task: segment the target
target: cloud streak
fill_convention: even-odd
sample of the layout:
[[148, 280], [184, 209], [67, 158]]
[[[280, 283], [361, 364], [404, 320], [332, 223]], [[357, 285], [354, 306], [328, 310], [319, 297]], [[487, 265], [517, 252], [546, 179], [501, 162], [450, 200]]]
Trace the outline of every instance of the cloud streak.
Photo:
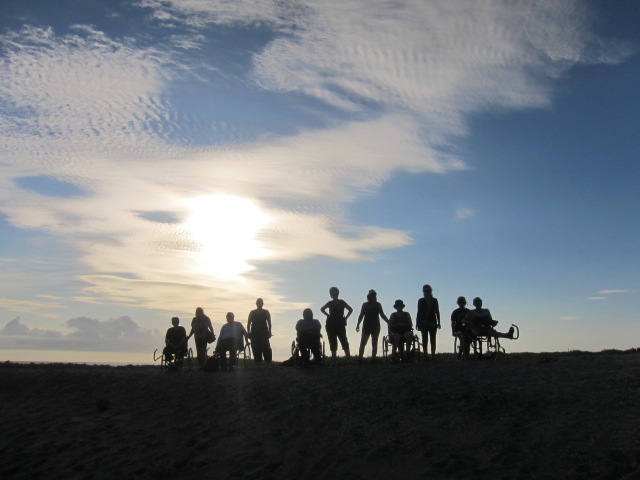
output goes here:
[[[301, 307], [277, 294], [274, 280], [252, 266], [324, 256], [352, 262], [375, 260], [382, 250], [411, 245], [411, 233], [372, 225], [353, 225], [348, 205], [375, 193], [398, 172], [443, 174], [466, 168], [464, 161], [450, 152], [455, 139], [466, 133], [468, 115], [484, 110], [546, 107], [551, 101], [550, 81], [578, 63], [621, 61], [628, 50], [596, 48], [588, 29], [588, 15], [579, 2], [564, 1], [533, 5], [528, 2], [340, 2], [331, 0], [300, 5], [287, 2], [145, 1], [139, 5], [152, 8], [154, 21], [174, 36], [150, 46], [135, 38], [118, 38], [89, 25], [75, 25], [63, 35], [50, 28], [27, 26], [1, 35], [0, 77], [2, 162], [0, 166], [0, 210], [14, 227], [53, 234], [76, 252], [81, 266], [75, 277], [88, 285], [79, 297], [87, 303], [107, 301], [163, 310], [192, 308], [197, 298], [209, 298], [210, 304], [253, 301], [255, 291], [270, 297], [273, 311]], [[210, 59], [197, 69], [185, 59], [184, 52], [204, 49], [212, 25], [246, 30], [259, 27], [269, 33], [264, 46], [251, 52], [249, 70], [233, 79], [252, 92], [260, 109], [263, 95], [278, 95], [280, 101], [299, 109], [323, 106], [313, 110], [314, 123], [298, 125], [294, 133], [249, 132], [223, 107], [211, 115], [179, 108], [176, 92], [187, 78], [214, 93], [222, 66]], [[251, 200], [272, 221], [246, 235], [260, 246], [260, 253], [244, 258], [246, 271], [233, 282], [204, 265], [200, 253], [206, 246], [188, 227], [192, 201], [211, 195], [229, 195]], [[68, 186], [74, 195], [51, 194], [25, 187], [25, 178], [51, 178], [49, 185]], [[220, 222], [216, 235], [234, 235], [231, 225]], [[474, 212], [459, 209], [455, 219], [464, 220]], [[15, 308], [39, 308], [43, 305], [14, 304]], [[81, 331], [91, 322], [84, 320], [74, 327]]]

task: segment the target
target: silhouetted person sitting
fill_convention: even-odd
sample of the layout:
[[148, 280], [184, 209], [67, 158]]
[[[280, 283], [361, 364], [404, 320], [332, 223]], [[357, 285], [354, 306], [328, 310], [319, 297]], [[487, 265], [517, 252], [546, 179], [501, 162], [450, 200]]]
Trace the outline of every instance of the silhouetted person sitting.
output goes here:
[[187, 336], [185, 328], [179, 325], [179, 318], [174, 316], [171, 320], [173, 326], [167, 330], [165, 338], [165, 346], [163, 350], [163, 353], [167, 362], [170, 363], [174, 361], [174, 355], [178, 361], [182, 360], [187, 353]]
[[406, 360], [410, 354], [410, 350], [413, 340], [413, 325], [411, 317], [409, 313], [404, 311], [405, 306], [402, 300], [398, 299], [394, 304], [396, 311], [390, 315], [388, 324], [389, 328], [390, 339], [392, 343], [392, 358], [396, 360], [396, 353], [399, 349], [399, 359]]
[[322, 355], [320, 346], [321, 332], [321, 324], [318, 320], [313, 318], [313, 311], [308, 308], [303, 311], [303, 319], [299, 320], [296, 325], [297, 339], [298, 346], [302, 359], [302, 364], [307, 366], [310, 362], [310, 351], [313, 355], [314, 361], [320, 363]]
[[494, 329], [498, 322], [492, 319], [490, 311], [482, 308], [482, 298], [476, 297], [473, 302], [475, 309], [468, 312], [464, 319], [464, 323], [470, 327], [475, 336], [482, 336], [504, 338], [513, 338], [514, 331], [514, 327], [511, 327], [507, 333], [503, 333], [499, 332]]
[[256, 303], [257, 309], [251, 311], [248, 318], [247, 329], [251, 342], [251, 346], [253, 353], [255, 363], [260, 364], [264, 358], [265, 363], [270, 364], [272, 360], [272, 351], [269, 340], [272, 335], [271, 328], [272, 329], [270, 312], [263, 308], [264, 302], [262, 298], [257, 298]]
[[[235, 322], [235, 315], [231, 312], [227, 312], [226, 317], [227, 323], [221, 328], [216, 350], [220, 357], [220, 366], [221, 370], [230, 370], [236, 368], [237, 364], [237, 351], [243, 348], [245, 339], [248, 339], [248, 334], [241, 322]], [[230, 355], [230, 363], [227, 362], [227, 351]]]
[[464, 348], [463, 352], [465, 356], [468, 356], [470, 349], [470, 345], [473, 334], [470, 325], [466, 325], [464, 321], [469, 311], [466, 307], [467, 303], [465, 296], [460, 296], [457, 300], [458, 308], [451, 313], [451, 321], [452, 335], [458, 337], [461, 344]]
[[467, 304], [466, 298], [463, 296], [459, 296], [457, 302], [458, 308], [454, 310], [451, 314], [451, 326], [453, 335], [465, 329], [463, 322], [469, 310], [466, 306]]

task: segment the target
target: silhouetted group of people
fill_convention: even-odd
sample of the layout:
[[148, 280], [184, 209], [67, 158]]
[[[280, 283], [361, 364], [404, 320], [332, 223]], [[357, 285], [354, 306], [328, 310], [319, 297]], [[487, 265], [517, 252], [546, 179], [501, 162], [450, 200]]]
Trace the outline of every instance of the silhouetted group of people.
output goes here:
[[166, 333], [163, 353], [167, 362], [181, 361], [187, 354], [188, 348], [188, 340], [193, 336], [195, 341], [197, 362], [203, 368], [207, 361], [208, 346], [218, 340], [214, 351], [219, 360], [219, 368], [223, 370], [234, 369], [237, 365], [238, 352], [250, 343], [252, 349], [254, 360], [258, 365], [264, 362], [268, 364], [272, 362], [272, 352], [270, 344], [271, 330], [271, 319], [270, 312], [263, 308], [265, 302], [259, 297], [256, 302], [257, 309], [250, 311], [246, 330], [242, 323], [235, 320], [234, 312], [227, 312], [226, 317], [226, 324], [222, 326], [219, 337], [216, 337], [211, 320], [201, 307], [197, 308], [191, 324], [191, 330], [188, 336], [184, 327], [180, 326], [178, 317], [172, 317], [173, 327], [169, 328]]
[[[380, 318], [388, 324], [389, 340], [392, 346], [392, 359], [407, 360], [413, 356], [414, 331], [411, 315], [404, 310], [405, 306], [401, 299], [396, 300], [393, 307], [396, 311], [387, 318], [374, 290], [368, 290], [367, 301], [362, 304], [356, 327], [356, 333], [362, 330], [357, 362], [362, 361], [367, 343], [371, 340], [371, 357], [375, 360], [381, 325]], [[256, 308], [249, 313], [246, 330], [230, 311], [226, 314], [227, 323], [221, 328], [215, 351], [220, 361], [220, 369], [234, 369], [237, 364], [237, 354], [250, 342], [255, 362], [270, 364], [272, 360], [272, 350], [270, 344], [272, 333], [271, 314], [264, 307], [264, 301], [259, 297], [256, 302]], [[208, 345], [216, 341], [216, 336], [210, 319], [199, 306], [191, 323], [191, 331], [187, 336], [185, 328], [180, 326], [178, 317], [172, 317], [172, 327], [166, 332], [164, 354], [169, 362], [182, 359], [187, 353], [187, 341], [194, 336], [198, 363], [202, 368], [207, 360]], [[465, 296], [457, 299], [458, 308], [451, 313], [452, 333], [468, 339], [477, 336], [513, 338], [513, 327], [506, 333], [497, 332], [489, 310], [482, 308], [482, 301], [478, 296], [473, 300], [474, 310], [467, 309]], [[339, 288], [331, 287], [329, 291], [331, 299], [319, 309], [326, 317], [325, 329], [331, 353], [331, 361], [335, 363], [339, 341], [348, 362], [352, 359], [346, 331], [347, 322], [354, 309], [346, 302], [339, 298]], [[438, 301], [433, 295], [433, 288], [429, 285], [423, 285], [423, 295], [417, 302], [416, 329], [421, 333], [421, 341], [426, 353], [429, 346], [431, 360], [435, 358], [437, 330], [441, 329], [441, 319]], [[318, 363], [322, 355], [321, 349], [322, 325], [313, 315], [312, 310], [308, 308], [303, 311], [303, 318], [296, 323], [296, 340], [302, 356], [303, 363], [311, 363], [311, 354]], [[227, 352], [230, 358], [228, 363]]]

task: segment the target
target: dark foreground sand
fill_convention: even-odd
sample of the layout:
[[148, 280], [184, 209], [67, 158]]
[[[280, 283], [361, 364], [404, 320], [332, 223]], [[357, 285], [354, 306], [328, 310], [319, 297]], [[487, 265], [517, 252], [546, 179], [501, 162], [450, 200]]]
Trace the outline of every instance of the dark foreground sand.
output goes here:
[[493, 361], [470, 361], [463, 364], [445, 360], [427, 363], [354, 365], [300, 369], [280, 367], [211, 373], [198, 372], [162, 373], [158, 367], [110, 367], [0, 364], [0, 478], [346, 478], [350, 479], [405, 478], [640, 478], [640, 353], [585, 355], [528, 355]]

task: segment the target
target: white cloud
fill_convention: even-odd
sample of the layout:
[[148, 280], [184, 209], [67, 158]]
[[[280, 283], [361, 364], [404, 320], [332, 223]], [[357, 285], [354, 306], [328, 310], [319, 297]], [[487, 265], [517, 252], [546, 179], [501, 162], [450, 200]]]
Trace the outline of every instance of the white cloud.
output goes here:
[[60, 350], [125, 352], [149, 351], [163, 345], [163, 336], [160, 331], [142, 328], [127, 316], [112, 318], [102, 321], [86, 317], [80, 317], [71, 319], [66, 322], [67, 331], [32, 328], [22, 323], [19, 316], [6, 324], [0, 332], [0, 347], [7, 349]]
[[630, 293], [632, 292], [629, 290], [622, 290], [618, 289], [620, 290], [601, 290], [597, 292], [600, 295], [623, 294]]
[[[240, 2], [184, 0], [168, 3], [145, 0], [144, 5], [155, 7], [158, 20], [170, 26], [188, 23], [192, 36], [182, 33], [172, 38], [178, 50], [196, 50], [204, 38], [200, 27], [212, 23], [272, 28], [275, 39], [254, 55], [253, 79], [261, 89], [307, 95], [350, 112], [350, 120], [336, 119], [313, 131], [301, 125], [297, 134], [282, 138], [266, 132], [263, 140], [238, 144], [238, 127], [207, 118], [186, 119], [177, 112], [168, 96], [174, 81], [189, 69], [170, 48], [140, 48], [134, 39], [115, 40], [92, 27], [76, 25], [72, 34], [60, 35], [48, 28], [27, 27], [1, 35], [0, 96], [4, 106], [0, 120], [0, 139], [3, 156], [0, 179], [0, 210], [14, 226], [53, 234], [75, 250], [84, 269], [75, 277], [88, 284], [81, 301], [99, 303], [104, 300], [168, 311], [193, 308], [194, 299], [205, 298], [212, 304], [254, 301], [253, 291], [269, 297], [274, 311], [296, 307], [274, 292], [276, 280], [253, 271], [233, 283], [203, 268], [197, 254], [202, 247], [185, 225], [191, 214], [185, 202], [205, 195], [226, 194], [251, 199], [274, 221], [255, 232], [255, 239], [272, 260], [298, 260], [320, 255], [351, 261], [374, 260], [380, 250], [411, 244], [409, 233], [370, 225], [353, 225], [345, 205], [379, 190], [397, 171], [442, 173], [463, 168], [465, 163], [447, 153], [446, 146], [466, 131], [465, 116], [482, 109], [547, 106], [551, 96], [544, 75], [558, 75], [577, 62], [595, 58], [585, 53], [589, 42], [578, 3], [566, 1], [542, 4], [491, 2], [378, 2], [325, 0], [300, 6], [285, 2], [253, 1]], [[48, 175], [75, 185], [85, 194], [74, 198], [53, 198], [17, 187], [14, 178]], [[192, 139], [191, 120], [207, 123], [222, 132], [218, 147], [185, 146]], [[17, 309], [58, 308], [53, 298], [50, 302], [12, 304]], [[144, 214], [155, 212], [176, 221], [150, 221]], [[219, 224], [219, 235], [234, 235], [228, 224]], [[244, 259], [249, 267], [266, 258], [257, 255]], [[468, 218], [473, 212], [460, 209], [457, 219]]]
[[559, 320], [566, 321], [570, 321], [577, 320], [580, 318], [576, 316], [561, 316], [563, 317], [558, 317]]
[[467, 220], [475, 216], [475, 211], [471, 209], [465, 208], [461, 208], [455, 211], [454, 220], [461, 221]]

